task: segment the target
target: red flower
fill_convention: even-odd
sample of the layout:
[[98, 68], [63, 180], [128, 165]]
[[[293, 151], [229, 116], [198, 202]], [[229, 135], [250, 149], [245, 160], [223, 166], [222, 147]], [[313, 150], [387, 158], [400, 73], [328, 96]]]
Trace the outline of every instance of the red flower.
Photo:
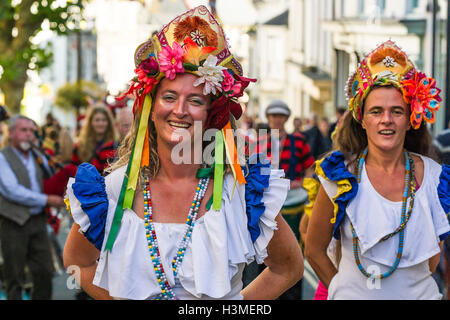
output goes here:
[[416, 71], [411, 78], [401, 81], [401, 90], [406, 103], [410, 104], [411, 112], [410, 120], [413, 128], [416, 129], [420, 127], [422, 120], [432, 123], [435, 121], [435, 114], [434, 112], [438, 110], [440, 106], [439, 102], [441, 101], [439, 94], [441, 90], [437, 88], [435, 79], [428, 77], [423, 73]]
[[228, 123], [229, 119], [229, 113], [231, 112], [236, 119], [239, 119], [242, 114], [242, 109], [240, 104], [222, 95], [219, 99], [215, 100], [212, 104], [211, 110], [209, 113], [206, 124], [206, 128], [212, 128], [221, 129]]
[[139, 66], [139, 70], [140, 69], [148, 75], [154, 75], [158, 72], [159, 68], [158, 64], [155, 59], [154, 57], [149, 57], [141, 62]]
[[234, 78], [236, 81], [235, 86], [233, 86], [233, 92], [231, 96], [231, 97], [235, 97], [238, 98], [242, 96], [243, 96], [244, 91], [248, 86], [250, 82], [256, 82], [256, 79], [247, 78], [234, 74]]

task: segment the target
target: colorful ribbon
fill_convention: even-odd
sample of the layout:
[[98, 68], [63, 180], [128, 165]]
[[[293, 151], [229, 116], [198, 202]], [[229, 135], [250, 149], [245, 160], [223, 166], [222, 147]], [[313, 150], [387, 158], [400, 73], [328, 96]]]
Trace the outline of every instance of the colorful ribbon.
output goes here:
[[148, 128], [149, 117], [152, 103], [152, 99], [150, 95], [147, 95], [144, 100], [143, 106], [141, 109], [138, 130], [124, 179], [122, 183], [121, 191], [115, 211], [111, 227], [105, 247], [106, 251], [111, 251], [119, 229], [124, 209], [132, 209], [133, 202], [141, 164], [148, 165], [149, 157]]
[[222, 194], [223, 188], [223, 182], [224, 160], [224, 139], [222, 131], [217, 131], [215, 137], [215, 163], [214, 174], [213, 197], [213, 210], [218, 211], [221, 207]]

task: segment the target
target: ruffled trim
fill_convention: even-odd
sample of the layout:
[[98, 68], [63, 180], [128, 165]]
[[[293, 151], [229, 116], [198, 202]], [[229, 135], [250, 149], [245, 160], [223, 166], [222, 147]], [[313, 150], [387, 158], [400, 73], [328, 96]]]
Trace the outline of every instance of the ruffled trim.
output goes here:
[[258, 223], [261, 233], [254, 243], [255, 255], [256, 262], [259, 264], [263, 263], [265, 258], [268, 256], [267, 251], [267, 246], [273, 236], [274, 231], [277, 230], [277, 223], [275, 219], [280, 212], [285, 201], [290, 187], [290, 180], [285, 178], [285, 174], [283, 170], [271, 170], [270, 172], [269, 187], [264, 192], [262, 200], [265, 206], [265, 210]]
[[308, 200], [309, 202], [305, 205], [304, 209], [304, 213], [309, 217], [311, 217], [312, 210], [315, 202], [320, 185], [320, 181], [318, 179], [316, 175], [315, 175], [311, 178], [304, 178], [303, 181], [303, 187], [307, 192], [308, 196]]
[[262, 200], [264, 191], [269, 186], [270, 170], [270, 162], [266, 159], [262, 158], [260, 154], [254, 154], [249, 159], [247, 163], [247, 167], [243, 168], [247, 183], [246, 182], [245, 194], [247, 222], [248, 229], [250, 233], [253, 244], [261, 233], [259, 226], [259, 220], [265, 210], [265, 206]]
[[[444, 211], [448, 219], [449, 218], [450, 212], [450, 166], [446, 164], [442, 165], [442, 169], [441, 173], [439, 177], [439, 183], [437, 189], [439, 200]], [[450, 234], [450, 232], [447, 232], [439, 236], [440, 241], [444, 241]]]
[[334, 217], [329, 221], [334, 224], [333, 231], [333, 235], [336, 239], [340, 239], [340, 234], [339, 227], [343, 219], [347, 205], [356, 195], [358, 191], [358, 183], [356, 177], [346, 168], [344, 155], [339, 151], [335, 151], [330, 155], [322, 159], [317, 161], [316, 168], [316, 174], [329, 181], [334, 181], [337, 185], [337, 194], [331, 199], [334, 207]]
[[[69, 198], [72, 215], [76, 223], [80, 224], [84, 235], [99, 251], [101, 249], [104, 237], [106, 220], [108, 209], [108, 200], [105, 188], [105, 181], [94, 166], [88, 163], [83, 163], [78, 168], [74, 183], [70, 185], [74, 195], [79, 202], [79, 205], [72, 203], [72, 199]], [[83, 210], [74, 210], [79, 206]]]
[[[260, 233], [254, 243], [251, 238], [247, 223], [245, 195], [246, 184], [236, 184], [232, 175], [228, 173], [224, 178], [221, 209], [217, 212], [211, 209], [198, 219], [192, 234], [191, 244], [187, 248], [178, 276], [183, 289], [175, 289], [180, 297], [204, 299], [239, 299], [242, 287], [241, 274], [245, 264], [255, 261], [262, 263], [267, 256], [267, 247], [277, 227], [276, 218], [285, 200], [289, 186], [289, 180], [281, 178], [285, 175], [283, 170], [270, 170], [268, 187], [264, 191], [261, 201], [265, 208], [258, 222]], [[112, 296], [129, 299], [146, 299], [160, 293], [146, 244], [144, 222], [133, 211], [126, 209], [124, 213], [120, 230], [112, 251], [102, 251], [93, 284], [109, 291]], [[165, 271], [171, 269], [171, 261], [175, 253], [173, 245], [182, 235], [184, 225], [176, 226], [169, 224], [156, 224], [157, 236], [163, 239], [160, 243], [160, 250]], [[113, 216], [115, 206], [110, 199], [117, 199], [120, 192], [120, 184], [126, 171], [119, 169], [114, 171], [106, 177], [107, 191], [110, 201], [105, 237], [107, 237]], [[175, 286], [173, 274], [167, 273], [169, 284]], [[138, 283], [128, 279], [139, 279]]]
[[438, 192], [439, 199], [443, 209], [447, 216], [448, 217], [450, 213], [450, 165], [444, 165], [446, 164], [442, 165], [442, 169], [441, 173], [439, 177]]

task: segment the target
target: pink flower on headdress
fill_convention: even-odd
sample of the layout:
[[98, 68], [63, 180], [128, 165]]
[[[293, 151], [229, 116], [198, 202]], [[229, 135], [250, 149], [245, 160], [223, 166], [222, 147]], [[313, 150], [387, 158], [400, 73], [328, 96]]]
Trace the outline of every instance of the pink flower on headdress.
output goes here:
[[244, 91], [248, 86], [250, 82], [256, 82], [256, 79], [248, 78], [237, 75], [239, 74], [234, 74], [234, 79], [236, 80], [235, 84], [232, 89], [233, 91], [233, 93], [229, 96], [233, 97], [238, 98], [243, 96]]
[[163, 47], [161, 52], [159, 53], [160, 71], [165, 72], [165, 76], [171, 80], [175, 79], [177, 73], [184, 73], [185, 71], [182, 64], [182, 60], [184, 53], [183, 48], [175, 41], [172, 48], [168, 45]]
[[222, 82], [222, 88], [224, 92], [228, 92], [229, 91], [233, 88], [234, 82], [234, 80], [232, 76], [228, 70], [222, 70], [223, 74], [224, 74], [224, 78]]
[[434, 123], [435, 119], [435, 112], [439, 109], [440, 105], [439, 102], [442, 101], [439, 95], [441, 90], [437, 88], [435, 79], [428, 77], [423, 73], [415, 71], [411, 78], [401, 81], [401, 88], [405, 102], [411, 105], [411, 116], [410, 118], [411, 124], [414, 129], [418, 129], [423, 119], [424, 120], [430, 123]]

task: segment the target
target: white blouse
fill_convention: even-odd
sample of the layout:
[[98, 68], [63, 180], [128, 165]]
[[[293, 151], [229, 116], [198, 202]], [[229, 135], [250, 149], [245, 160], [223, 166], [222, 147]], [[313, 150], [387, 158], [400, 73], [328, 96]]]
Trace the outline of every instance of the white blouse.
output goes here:
[[[350, 227], [350, 220], [358, 237], [358, 253], [363, 267], [370, 273], [380, 274], [388, 271], [394, 263], [397, 254], [399, 241], [399, 233], [386, 241], [378, 242], [381, 238], [392, 232], [400, 225], [402, 202], [393, 202], [381, 196], [370, 183], [365, 166], [363, 168], [357, 194], [347, 205], [345, 218], [340, 227], [342, 255], [337, 273], [330, 283], [328, 290], [328, 299], [441, 299], [441, 295], [429, 269], [428, 259], [440, 252], [439, 236], [450, 231], [450, 226], [437, 194], [441, 166], [428, 157], [419, 155], [424, 163], [424, 178], [422, 184], [416, 193], [412, 213], [405, 229], [403, 254], [397, 270], [387, 278], [376, 280], [366, 278], [360, 271], [356, 265], [353, 251], [353, 239]], [[319, 177], [322, 185], [330, 199], [336, 195], [337, 189], [336, 184]], [[408, 198], [407, 209], [410, 202]]]
[[[179, 270], [176, 284], [172, 272], [165, 272], [168, 280], [176, 295], [181, 299], [242, 299], [240, 292], [242, 288], [242, 274], [245, 264], [255, 260], [260, 264], [267, 256], [267, 246], [277, 228], [275, 219], [281, 208], [289, 189], [289, 180], [281, 178], [285, 175], [283, 170], [271, 170], [268, 188], [264, 192], [262, 200], [266, 208], [258, 223], [261, 233], [253, 244], [247, 226], [247, 220], [245, 200], [245, 186], [238, 183], [234, 187], [234, 178], [230, 175], [225, 176], [222, 197], [222, 205], [220, 211], [214, 211], [212, 208], [196, 221], [192, 236]], [[161, 293], [153, 267], [147, 245], [144, 220], [138, 217], [132, 210], [125, 209], [118, 234], [111, 252], [104, 250], [106, 241], [104, 241], [93, 284], [107, 290], [111, 296], [117, 299], [153, 299]], [[177, 246], [185, 231], [185, 224], [171, 223], [154, 223], [164, 270], [172, 270], [171, 261], [176, 254]], [[116, 170], [105, 178], [106, 190], [109, 201], [104, 240], [108, 237], [126, 166]], [[89, 227], [89, 218], [82, 210], [79, 202], [73, 194], [72, 185], [75, 179], [70, 179], [67, 192], [74, 220], [84, 233]]]

